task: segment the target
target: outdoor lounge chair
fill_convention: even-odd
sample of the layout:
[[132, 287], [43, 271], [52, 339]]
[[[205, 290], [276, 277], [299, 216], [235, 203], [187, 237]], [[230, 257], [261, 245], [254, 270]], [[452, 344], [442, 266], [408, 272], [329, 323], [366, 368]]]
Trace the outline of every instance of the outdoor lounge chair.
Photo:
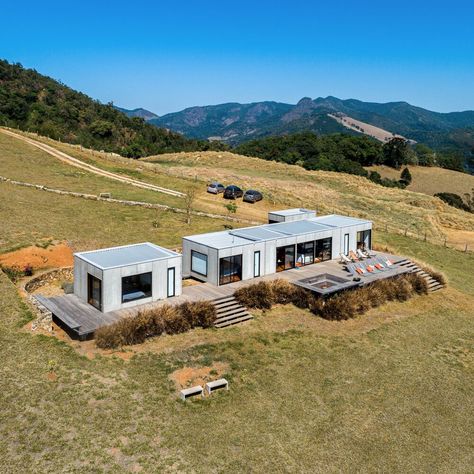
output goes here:
[[345, 255], [346, 254], [340, 253], [341, 263], [345, 263], [348, 264], [353, 262], [353, 260], [352, 260]]
[[360, 259], [356, 254], [353, 250], [349, 251], [349, 258], [350, 258], [354, 261], [356, 262], [360, 260]]
[[356, 271], [359, 275], [366, 276], [367, 276], [369, 272], [368, 272], [367, 268], [363, 265], [359, 263], [360, 264], [354, 264], [354, 267]]
[[360, 249], [361, 253], [367, 257], [367, 258], [371, 258], [375, 257], [375, 254], [371, 253], [370, 250], [364, 247], [363, 249]]
[[364, 254], [360, 248], [359, 247], [356, 251], [357, 256], [361, 259], [364, 259], [369, 258], [367, 254]]

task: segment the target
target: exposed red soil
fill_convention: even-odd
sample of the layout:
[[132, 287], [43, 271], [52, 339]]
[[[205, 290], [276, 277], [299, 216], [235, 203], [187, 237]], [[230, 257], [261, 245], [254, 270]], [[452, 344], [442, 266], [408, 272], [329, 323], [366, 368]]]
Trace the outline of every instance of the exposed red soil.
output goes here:
[[174, 381], [178, 389], [181, 389], [197, 385], [203, 385], [207, 382], [220, 378], [228, 369], [228, 364], [219, 362], [215, 362], [211, 367], [185, 367], [175, 371], [170, 375], [170, 379]]
[[45, 248], [34, 246], [23, 248], [19, 250], [0, 255], [0, 264], [9, 267], [17, 267], [22, 269], [28, 265], [32, 266], [34, 270], [49, 268], [65, 267], [73, 265], [73, 250], [65, 243], [58, 244], [49, 246]]

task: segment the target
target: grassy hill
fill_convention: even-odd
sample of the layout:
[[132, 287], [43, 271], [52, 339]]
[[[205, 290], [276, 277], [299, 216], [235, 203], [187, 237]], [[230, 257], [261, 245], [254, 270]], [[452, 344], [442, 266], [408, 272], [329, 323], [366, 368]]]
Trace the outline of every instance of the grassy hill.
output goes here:
[[[169, 472], [213, 471], [240, 472], [336, 472], [347, 471], [374, 472], [469, 472], [472, 462], [474, 372], [472, 310], [474, 303], [472, 272], [474, 255], [379, 230], [374, 232], [375, 245], [428, 262], [448, 275], [450, 286], [440, 292], [401, 303], [391, 302], [356, 319], [343, 322], [324, 321], [292, 306], [277, 307], [265, 313], [255, 312], [254, 322], [226, 330], [194, 330], [182, 335], [160, 337], [121, 352], [96, 352], [92, 342], [80, 343], [30, 332], [23, 327], [32, 316], [15, 287], [0, 270], [0, 455], [11, 472]], [[265, 220], [268, 209], [302, 205], [317, 207], [320, 213], [334, 211], [373, 218], [379, 228], [386, 222], [402, 227], [407, 221], [440, 237], [449, 227], [474, 231], [474, 219], [428, 195], [381, 187], [353, 175], [318, 171], [222, 152], [180, 153], [133, 161], [40, 138], [87, 163], [182, 191], [195, 182], [200, 188], [196, 208], [223, 212], [222, 198], [205, 194], [205, 184], [210, 178], [263, 189], [266, 200], [253, 206], [240, 203], [237, 216]], [[223, 229], [223, 220], [195, 217], [188, 226], [180, 214], [63, 196], [0, 182], [0, 253], [15, 246], [28, 245], [45, 238], [69, 241], [76, 250], [149, 240], [169, 247], [179, 245], [181, 235]], [[70, 167], [40, 150], [0, 133], [0, 175], [54, 187], [93, 193], [110, 191], [113, 196], [183, 206], [181, 199], [139, 189]], [[173, 377], [179, 369], [189, 373], [222, 365], [231, 390], [200, 402], [178, 402]]]
[[[435, 167], [408, 166], [413, 179], [411, 183], [407, 188], [408, 190], [420, 193], [431, 195], [442, 192], [454, 193], [461, 196], [465, 193], [471, 193], [474, 186], [474, 176], [472, 175], [451, 170]], [[372, 171], [376, 171], [380, 173], [382, 177], [394, 179], [399, 179], [400, 171], [386, 166], [373, 166], [365, 169]]]
[[130, 157], [138, 157], [168, 151], [193, 150], [219, 148], [219, 144], [211, 144], [206, 141], [190, 140], [178, 134], [146, 124], [140, 117], [131, 118], [115, 109], [112, 104], [103, 104], [93, 99], [31, 69], [24, 69], [20, 64], [10, 64], [6, 61], [0, 60], [0, 124], [31, 131], [63, 141], [80, 144], [87, 147], [117, 152]]

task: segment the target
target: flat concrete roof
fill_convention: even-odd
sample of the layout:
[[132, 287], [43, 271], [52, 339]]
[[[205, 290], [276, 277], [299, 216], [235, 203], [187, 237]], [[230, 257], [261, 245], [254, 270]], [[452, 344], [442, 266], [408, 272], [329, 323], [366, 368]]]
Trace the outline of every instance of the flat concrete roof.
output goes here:
[[73, 255], [103, 270], [120, 267], [122, 267], [180, 256], [182, 255], [172, 251], [161, 247], [149, 242], [89, 251], [76, 253]]
[[304, 208], [291, 208], [293, 209], [289, 209], [274, 211], [269, 211], [269, 214], [272, 214], [282, 216], [287, 216], [302, 215], [310, 213], [315, 213], [315, 211], [313, 210], [308, 209]]
[[364, 224], [371, 224], [371, 221], [349, 217], [336, 215], [329, 215], [327, 216], [317, 217], [291, 222], [286, 222], [249, 227], [238, 229], [210, 233], [184, 237], [184, 239], [209, 247], [219, 249], [232, 247], [242, 245], [247, 245], [256, 242], [275, 240], [288, 237], [314, 233], [330, 231], [335, 229]]

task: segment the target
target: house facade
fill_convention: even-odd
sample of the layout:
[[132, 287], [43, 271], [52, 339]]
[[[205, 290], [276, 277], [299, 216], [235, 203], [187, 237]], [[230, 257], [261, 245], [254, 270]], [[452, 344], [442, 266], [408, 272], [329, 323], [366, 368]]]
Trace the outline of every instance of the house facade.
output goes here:
[[308, 217], [312, 211], [292, 212], [297, 210], [288, 210], [292, 217], [288, 220], [275, 222], [275, 215], [282, 215], [285, 219], [284, 210], [269, 214], [269, 220], [275, 223], [245, 228], [183, 237], [183, 274], [216, 285], [224, 285], [235, 281], [246, 280], [283, 271], [300, 266], [310, 265], [337, 258], [340, 253], [348, 254], [351, 249], [363, 248], [371, 249], [372, 235], [372, 221], [337, 215], [330, 215], [319, 217]]
[[179, 295], [182, 287], [182, 255], [172, 251], [147, 242], [143, 243], [78, 253], [74, 253], [74, 293], [80, 300], [93, 306], [100, 311], [106, 312], [129, 308], [138, 305]]

